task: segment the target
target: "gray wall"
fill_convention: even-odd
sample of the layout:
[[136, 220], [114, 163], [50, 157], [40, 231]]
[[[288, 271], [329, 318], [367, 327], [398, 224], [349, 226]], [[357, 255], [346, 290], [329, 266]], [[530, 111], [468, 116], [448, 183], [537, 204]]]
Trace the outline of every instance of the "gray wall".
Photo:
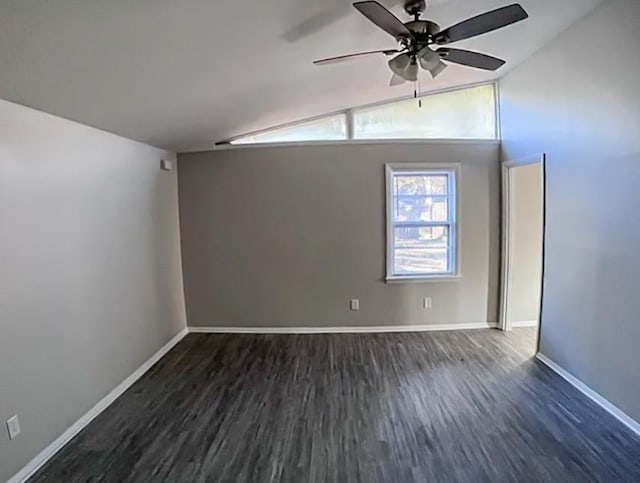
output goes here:
[[542, 264], [542, 169], [540, 163], [536, 163], [510, 168], [510, 223], [511, 279], [509, 303], [507, 317], [511, 322], [526, 322], [537, 321], [539, 316]]
[[[496, 143], [377, 143], [370, 144], [273, 147], [252, 147], [179, 155], [179, 191], [185, 289], [189, 326], [351, 326], [495, 322], [496, 318], [499, 246], [499, 149]], [[384, 284], [385, 242], [384, 164], [390, 162], [461, 162], [461, 281], [414, 284]], [[349, 312], [349, 299], [360, 298], [360, 312]], [[434, 308], [424, 311], [421, 298], [431, 295]]]
[[[504, 157], [513, 159], [542, 152], [547, 153], [548, 189], [546, 257], [541, 352], [553, 360], [635, 419], [640, 422], [640, 352], [637, 347], [640, 340], [640, 83], [640, 3], [636, 0], [616, 0], [605, 3], [503, 79], [500, 84]], [[609, 32], [603, 42], [594, 41], [594, 32]]]
[[[181, 273], [176, 172], [160, 172], [160, 158], [174, 158], [173, 154], [0, 100], [0, 424], [0, 482], [8, 479], [145, 361], [185, 326]], [[3, 422], [17, 412], [23, 433], [10, 442]]]

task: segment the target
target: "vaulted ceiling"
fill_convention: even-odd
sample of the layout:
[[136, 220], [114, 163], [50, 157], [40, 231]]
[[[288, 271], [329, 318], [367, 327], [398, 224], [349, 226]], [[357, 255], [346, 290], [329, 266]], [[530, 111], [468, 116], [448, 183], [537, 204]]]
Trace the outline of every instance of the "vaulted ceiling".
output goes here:
[[[384, 57], [365, 58], [347, 63], [320, 67], [312, 65], [313, 59], [365, 50], [395, 47], [395, 41], [352, 8], [349, 0], [264, 0], [258, 1], [218, 0], [3, 0], [0, 4], [0, 97], [150, 144], [178, 151], [209, 149], [214, 141], [275, 125], [353, 106], [409, 95], [412, 86], [388, 87], [390, 74]], [[487, 80], [503, 75], [597, 5], [602, 0], [520, 0], [531, 17], [525, 22], [454, 45], [495, 55], [509, 61], [498, 73], [490, 73], [452, 65], [435, 82], [425, 75], [420, 79], [423, 92]], [[508, 4], [510, 0], [431, 0], [424, 17], [438, 22], [443, 28], [473, 15]], [[401, 0], [379, 0], [404, 20]], [[540, 82], [554, 72], [540, 72]]]

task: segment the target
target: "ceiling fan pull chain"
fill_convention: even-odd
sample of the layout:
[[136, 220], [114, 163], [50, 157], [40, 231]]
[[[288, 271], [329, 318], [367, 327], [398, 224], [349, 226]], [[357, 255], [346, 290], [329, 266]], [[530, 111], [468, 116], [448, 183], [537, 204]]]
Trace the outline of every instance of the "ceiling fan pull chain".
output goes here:
[[419, 81], [414, 82], [414, 99], [417, 99], [418, 103], [418, 108], [422, 108], [422, 101], [420, 92], [420, 88]]

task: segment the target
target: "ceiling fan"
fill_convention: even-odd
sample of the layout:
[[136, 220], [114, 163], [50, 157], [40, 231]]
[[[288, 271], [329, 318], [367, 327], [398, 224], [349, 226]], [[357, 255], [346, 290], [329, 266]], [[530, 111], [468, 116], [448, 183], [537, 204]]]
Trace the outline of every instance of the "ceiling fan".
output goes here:
[[470, 18], [443, 30], [435, 22], [419, 19], [426, 8], [426, 0], [407, 0], [404, 5], [404, 9], [414, 20], [404, 23], [377, 1], [360, 1], [352, 5], [372, 22], [395, 38], [399, 45], [397, 49], [376, 50], [322, 59], [313, 63], [317, 65], [325, 65], [368, 55], [381, 54], [388, 56], [396, 54], [388, 63], [393, 75], [390, 85], [398, 85], [407, 82], [417, 82], [419, 67], [428, 71], [434, 79], [447, 68], [446, 61], [494, 72], [505, 64], [504, 60], [481, 53], [460, 49], [444, 47], [433, 50], [432, 45], [440, 46], [463, 40], [496, 30], [526, 19], [528, 15], [521, 5], [513, 4]]

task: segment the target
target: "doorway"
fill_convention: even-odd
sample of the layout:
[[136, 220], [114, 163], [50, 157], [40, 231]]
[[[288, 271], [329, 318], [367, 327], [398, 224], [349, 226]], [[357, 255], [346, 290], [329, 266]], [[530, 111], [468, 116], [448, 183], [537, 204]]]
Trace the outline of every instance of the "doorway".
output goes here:
[[536, 332], [535, 339], [537, 341], [540, 327], [543, 278], [545, 194], [544, 155], [502, 163], [503, 194], [502, 199], [503, 210], [502, 229], [502, 284], [500, 308], [500, 328], [505, 331], [523, 328]]

